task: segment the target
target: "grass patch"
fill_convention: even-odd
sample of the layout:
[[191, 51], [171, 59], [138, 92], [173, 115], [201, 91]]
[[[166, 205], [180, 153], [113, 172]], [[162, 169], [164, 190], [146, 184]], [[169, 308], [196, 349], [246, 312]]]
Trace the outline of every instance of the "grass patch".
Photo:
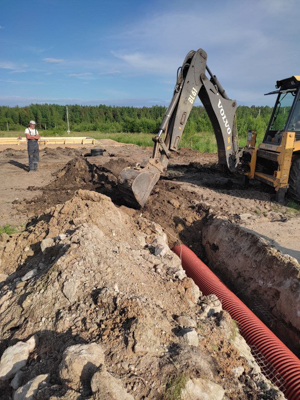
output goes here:
[[[111, 139], [121, 143], [134, 144], [143, 147], [153, 147], [153, 143], [152, 139], [155, 135], [155, 133], [105, 133], [93, 131], [89, 131], [87, 132], [71, 132], [69, 136], [74, 137], [91, 137], [97, 139]], [[179, 148], [186, 147], [196, 150], [202, 153], [217, 153], [218, 150], [215, 136], [213, 132], [197, 132], [193, 133], [187, 133], [182, 136], [179, 146]], [[25, 137], [24, 131], [0, 131], [0, 137], [14, 137], [16, 138], [20, 136]], [[67, 132], [54, 133], [51, 131], [47, 131], [39, 130], [40, 135], [43, 137], [68, 137]], [[239, 144], [240, 147], [244, 147], [248, 139], [240, 137]], [[257, 145], [261, 142], [263, 135], [257, 138]]]
[[211, 347], [214, 352], [219, 353], [219, 349], [217, 345], [211, 344]]
[[286, 206], [288, 208], [287, 212], [289, 213], [296, 214], [300, 214], [300, 204], [297, 203], [293, 201], [289, 201]]
[[163, 400], [180, 400], [181, 398], [181, 393], [185, 386], [188, 380], [188, 375], [184, 374], [180, 374], [182, 375], [172, 377], [169, 381], [166, 386], [166, 391], [164, 395]]
[[217, 145], [216, 141], [215, 136], [213, 133], [209, 132], [199, 132], [192, 135], [186, 135], [188, 136], [183, 135], [179, 147], [187, 147], [200, 152], [205, 153], [216, 153], [218, 149], [217, 150]]
[[9, 224], [7, 224], [1, 227], [0, 228], [0, 234], [5, 233], [8, 235], [13, 235], [11, 234], [15, 233], [19, 231], [14, 227]]

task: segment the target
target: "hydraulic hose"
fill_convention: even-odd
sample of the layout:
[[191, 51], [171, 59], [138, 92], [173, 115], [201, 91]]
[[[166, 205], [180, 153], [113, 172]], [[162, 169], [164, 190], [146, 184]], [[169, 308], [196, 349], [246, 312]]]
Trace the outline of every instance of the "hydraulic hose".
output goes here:
[[242, 335], [250, 347], [254, 348], [259, 355], [255, 357], [259, 365], [259, 359], [263, 359], [269, 373], [265, 373], [271, 381], [281, 389], [288, 400], [300, 400], [300, 361], [256, 316], [236, 295], [231, 292], [209, 268], [185, 245], [177, 245], [172, 249], [181, 259], [183, 267], [188, 277], [192, 278], [204, 295], [215, 294], [222, 302], [222, 306], [238, 324], [239, 330]]

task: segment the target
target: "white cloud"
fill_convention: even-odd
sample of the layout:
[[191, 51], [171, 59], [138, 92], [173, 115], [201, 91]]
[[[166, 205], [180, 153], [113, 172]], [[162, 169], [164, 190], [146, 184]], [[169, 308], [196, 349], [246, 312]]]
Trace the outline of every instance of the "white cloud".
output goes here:
[[18, 85], [44, 85], [44, 82], [38, 81], [21, 81], [13, 80], [7, 79], [9, 80], [0, 79], [1, 82], [3, 82]]
[[16, 65], [14, 63], [10, 62], [0, 62], [0, 69], [12, 69], [12, 70], [16, 68]]
[[[300, 60], [300, 55], [297, 51], [298, 47], [296, 32], [299, 24], [300, 9], [296, 7], [296, 0], [254, 0], [250, 2], [241, 2], [237, 0], [231, 0], [227, 2], [216, 1], [215, 7], [209, 7], [201, 2], [195, 2], [187, 0], [189, 4], [176, 2], [176, 6], [158, 14], [153, 14], [131, 26], [126, 27], [115, 39], [116, 48], [111, 54], [123, 61], [126, 69], [131, 68], [132, 73], [154, 74], [159, 75], [169, 81], [174, 75], [174, 84], [176, 71], [181, 64], [188, 51], [203, 48], [208, 54], [208, 65], [213, 73], [217, 75], [229, 96], [238, 96], [238, 102], [247, 101], [270, 102], [262, 95], [273, 89], [276, 80], [297, 73]], [[288, 17], [288, 23], [282, 17]]]
[[97, 73], [100, 75], [114, 75], [121, 74], [121, 72], [119, 71], [112, 71], [108, 72], [103, 72]]
[[44, 58], [43, 61], [47, 62], [45, 63], [56, 64], [62, 63], [65, 61], [62, 59], [48, 58]]
[[24, 70], [14, 70], [9, 72], [10, 74], [21, 73], [25, 73], [28, 71]]
[[111, 52], [115, 57], [122, 60], [131, 67], [135, 69], [130, 71], [136, 73], [152, 73], [161, 75], [162, 74], [168, 74], [172, 71], [174, 72], [174, 65], [177, 65], [177, 57], [159, 56], [155, 56], [151, 54], [147, 53], [138, 52], [134, 53], [128, 53]]
[[272, 15], [277, 14], [282, 18], [283, 14], [288, 14], [294, 10], [296, 9], [294, 8], [299, 6], [298, 5], [295, 0], [288, 0], [290, 1], [282, 0], [262, 0], [262, 6], [265, 8], [266, 12]]
[[84, 77], [92, 75], [93, 74], [89, 72], [85, 72], [85, 73], [70, 74], [67, 76], [72, 77]]

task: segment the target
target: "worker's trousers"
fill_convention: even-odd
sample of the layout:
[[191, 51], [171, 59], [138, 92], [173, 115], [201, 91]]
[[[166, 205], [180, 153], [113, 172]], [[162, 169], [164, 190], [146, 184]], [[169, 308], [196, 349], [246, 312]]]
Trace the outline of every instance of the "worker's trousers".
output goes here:
[[29, 171], [36, 171], [38, 166], [39, 158], [39, 148], [38, 141], [33, 139], [29, 140], [28, 139], [27, 147], [28, 151], [29, 163]]

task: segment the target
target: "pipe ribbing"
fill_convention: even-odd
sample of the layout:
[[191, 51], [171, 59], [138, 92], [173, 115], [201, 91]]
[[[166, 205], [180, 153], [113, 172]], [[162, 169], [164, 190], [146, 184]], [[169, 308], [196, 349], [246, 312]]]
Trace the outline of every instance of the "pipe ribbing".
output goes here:
[[281, 379], [285, 396], [290, 400], [295, 400], [300, 399], [300, 360], [276, 337], [236, 295], [231, 292], [209, 268], [185, 245], [177, 245], [172, 250], [182, 259], [182, 265], [186, 272], [187, 276], [193, 279], [204, 295], [215, 294], [222, 302], [222, 306], [224, 310], [228, 311], [232, 318], [237, 321], [240, 332], [250, 346], [254, 346], [263, 356], [267, 362], [270, 370], [275, 371]]

